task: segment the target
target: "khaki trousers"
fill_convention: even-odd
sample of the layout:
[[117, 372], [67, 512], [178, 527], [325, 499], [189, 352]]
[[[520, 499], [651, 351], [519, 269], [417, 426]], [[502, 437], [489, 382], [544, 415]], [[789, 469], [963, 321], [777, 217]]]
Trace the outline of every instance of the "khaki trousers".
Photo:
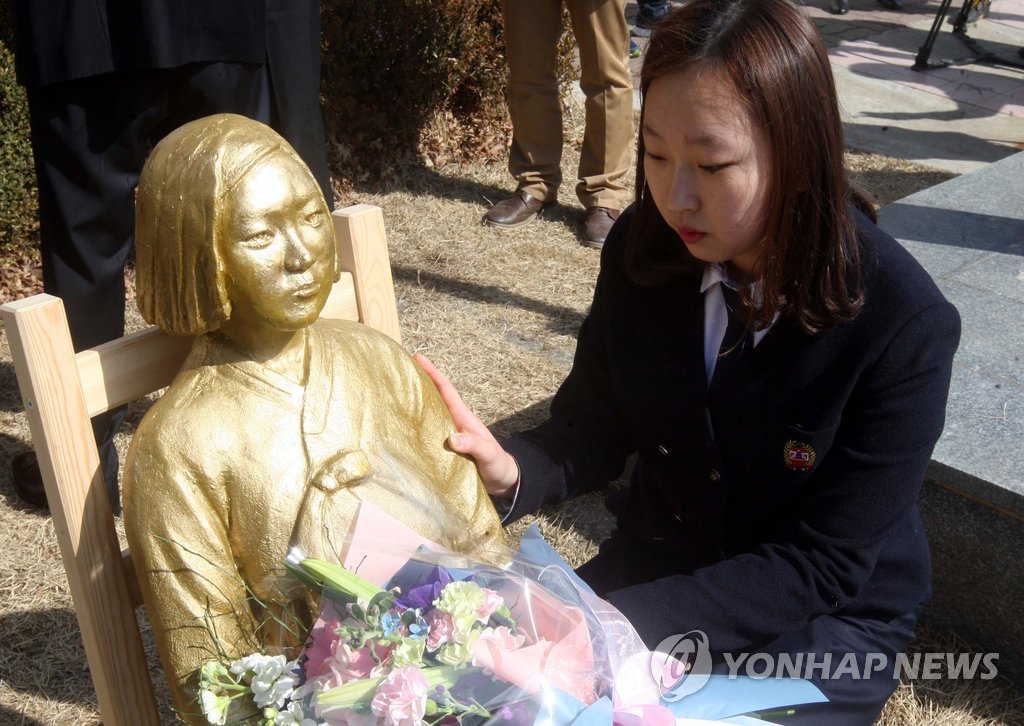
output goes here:
[[[624, 14], [626, 0], [565, 0], [579, 50], [581, 71], [580, 87], [585, 97], [585, 129], [576, 192], [585, 209], [594, 206], [622, 209], [630, 202], [622, 179], [629, 169], [633, 139], [632, 116], [632, 84], [627, 60], [629, 33]], [[560, 35], [562, 0], [503, 0], [505, 39], [510, 72], [506, 98], [514, 131], [508, 169], [518, 182], [518, 189], [544, 202], [555, 201], [562, 178], [560, 166], [563, 143], [562, 106], [555, 72], [557, 43]]]

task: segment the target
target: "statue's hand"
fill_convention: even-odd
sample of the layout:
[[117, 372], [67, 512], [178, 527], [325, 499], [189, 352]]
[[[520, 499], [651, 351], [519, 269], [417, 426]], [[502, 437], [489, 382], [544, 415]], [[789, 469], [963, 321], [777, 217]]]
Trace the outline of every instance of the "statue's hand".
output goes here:
[[518, 465], [513, 457], [503, 449], [490, 431], [465, 404], [449, 380], [423, 354], [414, 354], [414, 358], [435, 385], [455, 424], [456, 432], [449, 437], [448, 442], [452, 450], [471, 457], [475, 462], [480, 476], [488, 493], [496, 497], [512, 498], [519, 478]]

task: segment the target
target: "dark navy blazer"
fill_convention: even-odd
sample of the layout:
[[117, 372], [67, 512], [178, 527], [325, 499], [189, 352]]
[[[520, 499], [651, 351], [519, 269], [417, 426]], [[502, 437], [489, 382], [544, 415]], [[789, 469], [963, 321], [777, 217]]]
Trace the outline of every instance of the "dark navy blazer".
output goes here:
[[617, 533], [585, 571], [596, 588], [627, 616], [650, 647], [670, 635], [703, 629], [715, 651], [747, 650], [798, 629], [823, 613], [886, 621], [913, 612], [930, 596], [930, 557], [916, 501], [934, 445], [942, 430], [953, 357], [960, 335], [959, 316], [918, 263], [900, 245], [858, 213], [865, 305], [855, 320], [817, 335], [806, 334], [784, 316], [709, 396], [703, 352], [703, 307], [699, 272], [657, 287], [638, 287], [624, 275], [625, 238], [632, 216], [627, 210], [607, 238], [591, 312], [581, 327], [572, 370], [552, 401], [550, 421], [503, 444], [521, 466], [521, 487], [508, 522], [547, 503], [603, 487], [620, 473], [629, 454], [638, 454], [629, 487], [609, 496], [608, 507], [617, 516]]

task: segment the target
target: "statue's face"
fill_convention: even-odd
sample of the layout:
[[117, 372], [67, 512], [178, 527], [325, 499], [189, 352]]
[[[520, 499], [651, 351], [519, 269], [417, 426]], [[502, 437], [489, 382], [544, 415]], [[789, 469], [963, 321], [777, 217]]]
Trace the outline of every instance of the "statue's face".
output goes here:
[[317, 319], [331, 290], [334, 274], [335, 242], [327, 208], [321, 192], [301, 163], [283, 151], [265, 158], [245, 176], [227, 196], [222, 223], [222, 254], [232, 321], [275, 330], [296, 330], [310, 325]]

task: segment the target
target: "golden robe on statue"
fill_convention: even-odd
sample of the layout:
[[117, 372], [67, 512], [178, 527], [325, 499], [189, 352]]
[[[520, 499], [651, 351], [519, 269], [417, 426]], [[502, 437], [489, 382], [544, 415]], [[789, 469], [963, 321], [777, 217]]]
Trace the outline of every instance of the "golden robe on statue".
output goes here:
[[[133, 438], [124, 481], [126, 525], [137, 570], [149, 573], [141, 584], [160, 650], [176, 667], [169, 680], [180, 683], [215, 654], [206, 614], [212, 615], [218, 639], [239, 657], [260, 647], [252, 641], [256, 621], [264, 618], [247, 592], [264, 603], [276, 600], [285, 557], [294, 544], [307, 555], [335, 561], [360, 501], [369, 501], [435, 542], [461, 552], [481, 552], [500, 539], [500, 526], [489, 500], [481, 496], [474, 463], [442, 448], [450, 429], [447, 412], [434, 387], [401, 347], [372, 328], [344, 321], [320, 321], [306, 329], [308, 380], [303, 386], [250, 360], [216, 332], [198, 340], [185, 366], [167, 393], [153, 406]], [[271, 631], [264, 634], [264, 645], [291, 640]], [[444, 483], [445, 499], [439, 499], [437, 482]], [[365, 385], [374, 380], [387, 380], [388, 386]], [[302, 612], [302, 604], [292, 603], [291, 612]]]

